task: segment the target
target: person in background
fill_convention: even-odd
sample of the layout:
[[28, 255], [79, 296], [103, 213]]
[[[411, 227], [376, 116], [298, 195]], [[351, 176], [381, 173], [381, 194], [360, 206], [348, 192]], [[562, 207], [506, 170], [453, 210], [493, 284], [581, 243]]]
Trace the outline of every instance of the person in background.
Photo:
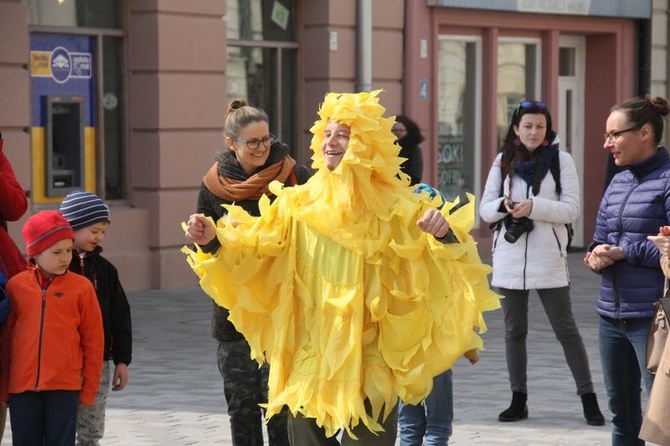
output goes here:
[[[450, 369], [434, 378], [432, 390], [428, 396], [421, 404], [413, 405], [400, 403], [399, 412], [399, 424], [400, 446], [446, 446], [453, 431], [452, 427], [454, 414], [453, 407], [453, 389], [452, 370]], [[464, 355], [473, 366], [479, 361], [479, 352], [475, 349], [467, 352]]]
[[[486, 329], [481, 312], [498, 307], [498, 297], [488, 288], [488, 267], [482, 264], [469, 231], [474, 219], [472, 199], [467, 203], [447, 203], [441, 212], [425, 193], [414, 194], [397, 175], [401, 161], [391, 132], [392, 118], [385, 118], [376, 92], [352, 94], [328, 93], [320, 109], [320, 118], [311, 129], [315, 173], [306, 184], [283, 189], [275, 184], [276, 201], [262, 200], [258, 219], [235, 206], [227, 206], [228, 217], [214, 222], [200, 214], [194, 214], [184, 226], [188, 238], [202, 246], [216, 237], [223, 243], [215, 255], [184, 249], [204, 291], [230, 310], [230, 318], [249, 341], [254, 359], [270, 361], [268, 415], [277, 414], [286, 404], [289, 408], [289, 437], [292, 446], [338, 445], [337, 432], [342, 431], [342, 444], [395, 445], [398, 397], [414, 405], [426, 397], [435, 377], [449, 368], [465, 351], [483, 347], [476, 330]], [[456, 223], [451, 226], [444, 215], [449, 215]], [[268, 300], [266, 290], [277, 290]], [[454, 236], [460, 243], [445, 243]]]
[[[18, 273], [28, 268], [28, 263], [8, 233], [7, 221], [17, 221], [24, 215], [28, 208], [28, 199], [16, 177], [10, 162], [3, 150], [3, 144], [2, 133], [0, 133], [0, 288], [4, 289], [8, 280]], [[7, 414], [7, 406], [4, 402], [0, 402], [0, 443], [4, 434]], [[9, 302], [5, 297], [0, 303], [0, 309], [1, 323], [4, 323], [9, 312]]]
[[[128, 370], [132, 357], [132, 335], [130, 306], [114, 265], [101, 255], [102, 249], [101, 244], [111, 220], [108, 206], [96, 195], [83, 190], [70, 192], [61, 203], [60, 211], [70, 224], [74, 232], [74, 247], [72, 259], [69, 266], [70, 271], [80, 274], [88, 278], [94, 286], [102, 314], [105, 343], [100, 383], [93, 406], [81, 407], [78, 414], [77, 433], [77, 446], [98, 446], [104, 435], [107, 394], [111, 385], [112, 391], [124, 390], [129, 377]], [[110, 374], [110, 359], [114, 364], [114, 372]]]
[[[248, 105], [242, 100], [236, 99], [229, 103], [226, 111], [224, 129], [226, 149], [216, 154], [216, 161], [204, 177], [197, 202], [197, 212], [218, 221], [227, 211], [222, 205], [236, 203], [252, 215], [259, 216], [259, 199], [264, 196], [274, 197], [269, 188], [269, 184], [276, 180], [286, 186], [305, 183], [312, 173], [304, 166], [298, 165], [289, 154], [288, 146], [277, 140], [269, 133], [269, 118], [264, 110]], [[218, 341], [217, 354], [218, 367], [223, 379], [224, 393], [228, 406], [233, 446], [263, 446], [261, 403], [267, 402], [269, 366], [266, 362], [259, 368], [258, 363], [251, 358], [251, 350], [243, 335], [237, 331], [229, 318], [229, 311], [213, 302], [212, 325], [212, 336]], [[288, 445], [285, 412], [268, 420], [267, 429], [270, 446]], [[205, 252], [216, 252], [221, 244], [216, 237], [211, 242], [201, 247]]]
[[[655, 375], [645, 414], [640, 431], [639, 438], [648, 441], [661, 445], [670, 445], [670, 414], [667, 410], [670, 406], [670, 337], [667, 338], [658, 369]], [[661, 255], [660, 265], [666, 280], [665, 286], [667, 289], [670, 276], [670, 226], [662, 226], [657, 236], [646, 237], [655, 244]], [[666, 288], [663, 295], [668, 295]]]
[[[592, 380], [587, 353], [572, 312], [566, 249], [568, 238], [566, 224], [576, 219], [579, 212], [579, 186], [576, 169], [572, 157], [566, 151], [560, 151], [557, 136], [552, 127], [552, 119], [545, 102], [525, 101], [516, 106], [500, 153], [495, 159], [488, 176], [480, 206], [480, 217], [488, 223], [497, 224], [493, 242], [493, 270], [492, 285], [498, 287], [505, 298], [501, 300], [505, 323], [505, 351], [512, 396], [511, 405], [498, 416], [500, 422], [518, 421], [528, 417], [527, 358], [526, 342], [528, 331], [528, 303], [530, 290], [536, 290], [555, 334], [563, 348], [566, 361], [572, 373], [582, 404], [584, 417], [589, 425], [604, 425], [604, 418], [599, 408]], [[558, 172], [550, 173], [553, 164]]]
[[22, 231], [28, 255], [35, 265], [11, 278], [7, 285], [11, 311], [3, 331], [1, 355], [0, 400], [9, 402], [13, 445], [75, 445], [78, 404], [89, 406], [94, 402], [101, 375], [104, 341], [101, 312], [93, 286], [89, 280], [68, 270], [71, 259], [74, 234], [67, 220], [57, 211], [41, 211], [31, 216], [23, 226]]
[[415, 185], [421, 182], [423, 167], [423, 161], [422, 152], [419, 144], [425, 140], [417, 124], [405, 115], [397, 115], [391, 131], [397, 139], [397, 143], [402, 147], [398, 156], [406, 159], [400, 166], [401, 171], [410, 176], [410, 185]]
[[[427, 446], [447, 445], [452, 434], [453, 414], [453, 373], [450, 369], [433, 378], [433, 387], [426, 399], [419, 404], [405, 404], [399, 401], [398, 418], [398, 425], [400, 441], [400, 446], [424, 446], [424, 439]], [[432, 198], [439, 194], [442, 205], [446, 202], [446, 197], [440, 192], [424, 183], [420, 183], [414, 192], [427, 191]], [[467, 352], [463, 355], [474, 365], [479, 361], [479, 352], [475, 349]], [[454, 238], [453, 242], [458, 242]]]
[[655, 236], [661, 227], [670, 224], [670, 157], [666, 149], [659, 145], [663, 134], [665, 117], [670, 111], [666, 98], [647, 96], [643, 98], [633, 98], [614, 105], [606, 121], [604, 147], [613, 157], [617, 167], [626, 168], [613, 177], [601, 201], [593, 238], [584, 258], [584, 263], [602, 277], [596, 312], [600, 315], [599, 342], [602, 367], [612, 420], [612, 446], [644, 445], [638, 437], [642, 420], [641, 387], [651, 391], [653, 376], [646, 370], [646, 340], [654, 310], [654, 304], [663, 292], [664, 278], [660, 265], [660, 252], [648, 236]]

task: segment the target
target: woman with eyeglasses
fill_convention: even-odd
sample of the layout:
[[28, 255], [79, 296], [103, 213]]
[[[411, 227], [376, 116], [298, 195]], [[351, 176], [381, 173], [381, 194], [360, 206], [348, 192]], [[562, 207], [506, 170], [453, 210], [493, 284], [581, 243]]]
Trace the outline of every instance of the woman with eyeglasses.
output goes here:
[[[269, 184], [276, 180], [288, 186], [305, 183], [312, 173], [304, 166], [298, 164], [289, 154], [288, 146], [275, 139], [269, 132], [269, 118], [264, 110], [248, 105], [240, 99], [229, 102], [225, 116], [224, 132], [227, 149], [216, 153], [216, 161], [204, 177], [198, 198], [197, 211], [217, 221], [227, 212], [221, 205], [235, 203], [254, 216], [260, 215], [259, 200], [263, 195], [274, 197], [269, 190]], [[251, 358], [250, 347], [243, 336], [228, 319], [228, 310], [214, 303], [212, 319], [212, 336], [218, 341], [217, 356], [219, 370], [223, 379], [224, 393], [228, 406], [233, 446], [263, 446], [261, 403], [267, 402], [267, 392], [269, 367], [266, 363], [259, 369], [257, 362]], [[288, 445], [285, 413], [270, 419], [267, 424], [269, 445]], [[216, 236], [208, 245], [200, 247], [206, 252], [215, 253], [221, 245]]]
[[495, 228], [492, 257], [493, 263], [492, 285], [498, 288], [505, 298], [501, 300], [505, 324], [505, 346], [507, 366], [512, 393], [512, 404], [498, 416], [500, 422], [518, 421], [528, 417], [527, 360], [526, 340], [528, 332], [528, 302], [530, 290], [536, 290], [555, 334], [563, 348], [565, 357], [576, 384], [578, 394], [581, 398], [584, 417], [589, 425], [604, 425], [604, 420], [595, 394], [586, 350], [572, 313], [567, 258], [568, 231], [566, 224], [575, 220], [579, 212], [579, 186], [576, 169], [572, 157], [567, 152], [559, 150], [559, 140], [552, 126], [552, 119], [545, 102], [525, 101], [516, 106], [504, 143], [489, 172], [480, 206], [480, 217]]
[[602, 366], [612, 419], [612, 442], [613, 446], [632, 445], [645, 445], [638, 437], [642, 421], [641, 386], [649, 393], [654, 378], [646, 369], [646, 339], [653, 313], [654, 304], [663, 294], [664, 277], [659, 263], [661, 254], [649, 236], [655, 236], [661, 227], [670, 224], [670, 157], [666, 149], [660, 146], [664, 128], [664, 118], [670, 111], [666, 98], [647, 96], [643, 98], [633, 98], [614, 105], [606, 122], [604, 148], [612, 155], [617, 166], [625, 169], [613, 177], [603, 196], [597, 216], [595, 233], [584, 259], [586, 265], [601, 276], [601, 285], [596, 309], [600, 316], [599, 341]]

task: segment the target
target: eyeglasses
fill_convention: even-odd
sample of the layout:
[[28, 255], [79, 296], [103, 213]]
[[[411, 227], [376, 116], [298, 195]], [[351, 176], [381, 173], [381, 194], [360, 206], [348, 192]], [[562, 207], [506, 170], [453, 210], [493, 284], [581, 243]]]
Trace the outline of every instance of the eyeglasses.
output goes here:
[[539, 108], [542, 109], [547, 109], [547, 104], [543, 102], [539, 101], [523, 101], [518, 104], [515, 110], [514, 115], [514, 116], [518, 116], [520, 111], [527, 108], [534, 106]]
[[231, 139], [237, 142], [245, 143], [248, 149], [254, 151], [259, 149], [261, 144], [266, 148], [269, 148], [274, 143], [276, 139], [274, 135], [270, 134], [270, 135], [260, 140], [256, 139], [251, 140], [247, 141], [243, 139], [235, 137]]
[[617, 141], [620, 136], [625, 133], [638, 130], [643, 126], [639, 125], [638, 125], [624, 130], [618, 131], [614, 131], [607, 133], [607, 132], [602, 135], [604, 136], [606, 143], [607, 141], [611, 141], [613, 142]]

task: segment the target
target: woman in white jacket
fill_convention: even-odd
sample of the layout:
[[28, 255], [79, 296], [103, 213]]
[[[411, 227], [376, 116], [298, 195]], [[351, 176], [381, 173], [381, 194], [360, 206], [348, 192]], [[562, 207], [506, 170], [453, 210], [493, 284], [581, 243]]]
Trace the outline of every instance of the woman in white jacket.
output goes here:
[[493, 270], [492, 285], [500, 289], [505, 323], [505, 341], [507, 366], [513, 395], [511, 405], [499, 415], [499, 421], [506, 422], [528, 418], [527, 397], [527, 363], [526, 340], [528, 329], [528, 299], [530, 289], [537, 291], [556, 336], [562, 345], [567, 362], [582, 400], [584, 416], [589, 425], [604, 425], [604, 418], [599, 408], [592, 381], [587, 354], [572, 313], [567, 262], [568, 231], [565, 225], [577, 219], [579, 211], [579, 185], [574, 163], [570, 154], [559, 150], [558, 141], [547, 106], [543, 102], [527, 101], [519, 103], [514, 113], [501, 152], [496, 158], [489, 173], [480, 206], [480, 215], [483, 220], [496, 226], [493, 243]]

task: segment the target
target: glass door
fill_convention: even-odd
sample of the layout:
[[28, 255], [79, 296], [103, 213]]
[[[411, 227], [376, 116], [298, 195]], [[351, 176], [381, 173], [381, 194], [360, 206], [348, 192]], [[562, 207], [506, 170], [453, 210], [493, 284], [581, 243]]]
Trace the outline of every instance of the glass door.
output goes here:
[[497, 81], [498, 101], [497, 107], [498, 135], [498, 148], [500, 148], [506, 135], [512, 114], [519, 102], [526, 100], [541, 100], [540, 69], [540, 41], [536, 39], [517, 39], [501, 38], [498, 44], [498, 77]]
[[450, 201], [467, 191], [479, 197], [481, 150], [480, 130], [481, 126], [480, 110], [481, 74], [481, 44], [479, 38], [452, 36], [440, 36], [438, 43], [438, 145], [437, 158], [438, 188]]
[[559, 54], [559, 101], [558, 132], [561, 139], [561, 148], [572, 155], [577, 171], [580, 187], [580, 211], [578, 219], [573, 225], [575, 232], [573, 246], [584, 247], [584, 237], [583, 216], [584, 176], [584, 113], [585, 105], [584, 101], [585, 91], [585, 44], [583, 36], [561, 36]]

